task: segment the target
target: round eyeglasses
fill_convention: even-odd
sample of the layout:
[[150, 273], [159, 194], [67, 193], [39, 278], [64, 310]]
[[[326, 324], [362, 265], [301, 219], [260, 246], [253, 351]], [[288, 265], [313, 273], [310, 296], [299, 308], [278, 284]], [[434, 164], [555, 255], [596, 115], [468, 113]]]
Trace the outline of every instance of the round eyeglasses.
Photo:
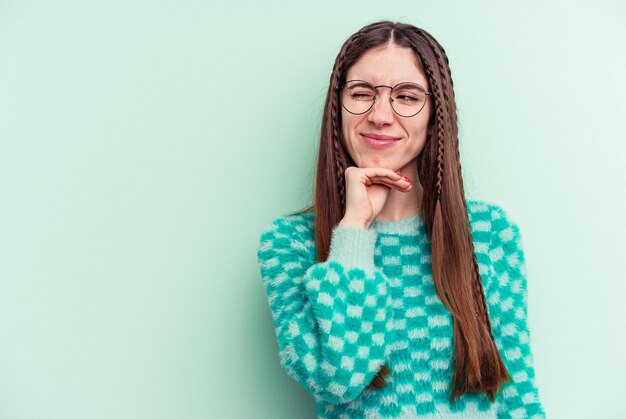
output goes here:
[[379, 85], [375, 86], [367, 81], [359, 80], [351, 80], [338, 87], [341, 93], [341, 99], [342, 107], [350, 113], [357, 115], [363, 114], [369, 111], [378, 97], [377, 89], [383, 87], [391, 89], [389, 99], [391, 106], [395, 113], [402, 117], [411, 117], [416, 115], [424, 108], [427, 97], [432, 94], [418, 84], [410, 82], [403, 82], [393, 86]]

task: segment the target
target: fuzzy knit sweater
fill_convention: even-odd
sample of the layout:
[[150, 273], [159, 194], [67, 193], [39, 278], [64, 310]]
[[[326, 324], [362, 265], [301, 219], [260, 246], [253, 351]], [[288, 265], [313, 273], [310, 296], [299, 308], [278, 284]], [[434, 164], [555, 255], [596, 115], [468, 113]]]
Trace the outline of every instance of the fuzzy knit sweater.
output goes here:
[[[280, 217], [261, 235], [258, 256], [262, 279], [275, 327], [281, 367], [316, 399], [317, 418], [545, 418], [536, 385], [527, 319], [526, 265], [518, 227], [499, 206], [482, 201], [467, 201], [470, 226], [495, 342], [511, 377], [502, 387], [493, 404], [484, 393], [466, 393], [452, 403], [449, 398], [453, 368], [453, 340], [452, 317], [437, 295], [432, 277], [430, 241], [421, 215], [398, 221], [374, 221], [369, 230], [336, 226], [332, 232], [328, 261], [317, 263], [314, 239], [314, 215], [310, 213]], [[367, 387], [384, 363], [390, 370], [386, 386], [380, 389], [371, 389]]]

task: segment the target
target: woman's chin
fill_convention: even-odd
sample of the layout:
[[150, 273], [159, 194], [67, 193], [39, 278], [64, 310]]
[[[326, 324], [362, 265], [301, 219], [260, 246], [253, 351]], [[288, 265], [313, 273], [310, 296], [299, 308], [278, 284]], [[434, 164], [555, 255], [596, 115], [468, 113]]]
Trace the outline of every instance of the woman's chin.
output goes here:
[[374, 161], [366, 161], [362, 162], [356, 164], [360, 168], [383, 168], [390, 169], [394, 171], [400, 170], [394, 166], [398, 166], [396, 165], [388, 163], [390, 162]]

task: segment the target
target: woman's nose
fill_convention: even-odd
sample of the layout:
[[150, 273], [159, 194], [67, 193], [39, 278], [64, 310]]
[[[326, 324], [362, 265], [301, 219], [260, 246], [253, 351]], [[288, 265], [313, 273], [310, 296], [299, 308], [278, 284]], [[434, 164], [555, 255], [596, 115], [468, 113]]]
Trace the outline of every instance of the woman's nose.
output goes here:
[[374, 103], [370, 112], [368, 116], [368, 120], [373, 123], [377, 125], [384, 125], [392, 123], [394, 118], [393, 111], [391, 103], [391, 98], [387, 95], [377, 95], [375, 98]]

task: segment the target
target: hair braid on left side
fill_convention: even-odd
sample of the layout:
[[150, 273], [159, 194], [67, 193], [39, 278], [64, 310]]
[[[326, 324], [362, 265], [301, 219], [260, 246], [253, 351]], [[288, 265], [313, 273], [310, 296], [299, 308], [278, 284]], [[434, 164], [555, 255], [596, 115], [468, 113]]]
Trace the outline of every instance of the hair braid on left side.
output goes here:
[[[424, 58], [419, 50], [415, 50], [421, 60], [428, 79], [431, 86], [432, 96], [434, 103], [434, 111], [436, 122], [436, 138], [437, 142], [436, 157], [436, 162], [435, 199], [436, 205], [441, 205], [444, 193], [443, 189], [444, 181], [444, 150], [445, 134], [447, 114], [447, 110], [442, 99], [443, 92], [438, 80], [435, 76], [434, 71], [429, 65], [429, 61]], [[445, 296], [447, 292], [439, 287], [439, 281], [435, 281], [439, 296]], [[452, 312], [454, 311], [448, 300], [442, 298], [443, 304]]]
[[[440, 202], [443, 197], [444, 173], [444, 152], [446, 132], [446, 127], [450, 125], [448, 122], [452, 116], [448, 114], [448, 110], [445, 104], [450, 103], [450, 97], [444, 86], [439, 84], [437, 79], [434, 74], [434, 70], [429, 66], [429, 60], [426, 60], [418, 50], [414, 51], [419, 55], [425, 71], [426, 71], [431, 88], [433, 100], [435, 105], [435, 114], [437, 126], [436, 134], [437, 136], [437, 150], [436, 154], [437, 162], [436, 185], [436, 192], [435, 199]], [[437, 62], [441, 80], [445, 83], [446, 71], [441, 71], [440, 55], [438, 53], [441, 46], [425, 31], [418, 29], [417, 32], [421, 38], [425, 40], [429, 48], [435, 56]]]
[[[487, 331], [491, 346], [495, 354], [494, 358], [482, 358], [482, 362], [488, 362], [490, 366], [483, 366], [488, 377], [479, 378], [487, 386], [486, 393], [493, 401], [499, 379], [493, 373], [497, 370], [505, 380], [509, 377], [504, 364], [498, 353], [493, 334], [487, 305], [472, 237], [464, 190], [461, 186], [460, 192], [464, 213], [468, 217], [467, 234], [467, 242], [471, 256], [472, 270], [471, 292], [473, 299], [474, 316], [481, 317], [482, 322], [478, 322], [479, 327], [484, 327]], [[451, 72], [448, 58], [443, 47], [430, 37], [426, 37], [434, 50], [441, 76], [447, 75], [449, 86], [453, 87]], [[458, 129], [450, 135], [454, 143], [453, 150], [455, 154], [456, 171], [460, 185], [463, 185], [462, 172], [458, 142]], [[444, 94], [451, 108], [450, 115], [452, 128], [456, 128], [456, 110], [453, 90], [444, 88]]]
[[[473, 245], [473, 241], [470, 241], [471, 245], [474, 282], [472, 282], [472, 290], [475, 303], [479, 304], [478, 311], [482, 311], [482, 317], [491, 339], [493, 340], [493, 336], [487, 307], [478, 264]], [[448, 58], [443, 47], [434, 40], [428, 38], [435, 53], [441, 74], [447, 74], [450, 85], [453, 86]], [[460, 180], [462, 183], [462, 171], [460, 157], [460, 151], [458, 145], [454, 148], [455, 154], [455, 160], [457, 164], [456, 169]], [[463, 188], [461, 188], [462, 202], [467, 214], [467, 205]], [[443, 89], [447, 100], [449, 100], [447, 92], [448, 89]], [[455, 92], [451, 91], [449, 95], [453, 96]], [[450, 117], [456, 118], [456, 115], [450, 115]], [[472, 239], [470, 230], [469, 240]], [[438, 48], [433, 48], [435, 43]], [[455, 103], [453, 101], [448, 103]]]

